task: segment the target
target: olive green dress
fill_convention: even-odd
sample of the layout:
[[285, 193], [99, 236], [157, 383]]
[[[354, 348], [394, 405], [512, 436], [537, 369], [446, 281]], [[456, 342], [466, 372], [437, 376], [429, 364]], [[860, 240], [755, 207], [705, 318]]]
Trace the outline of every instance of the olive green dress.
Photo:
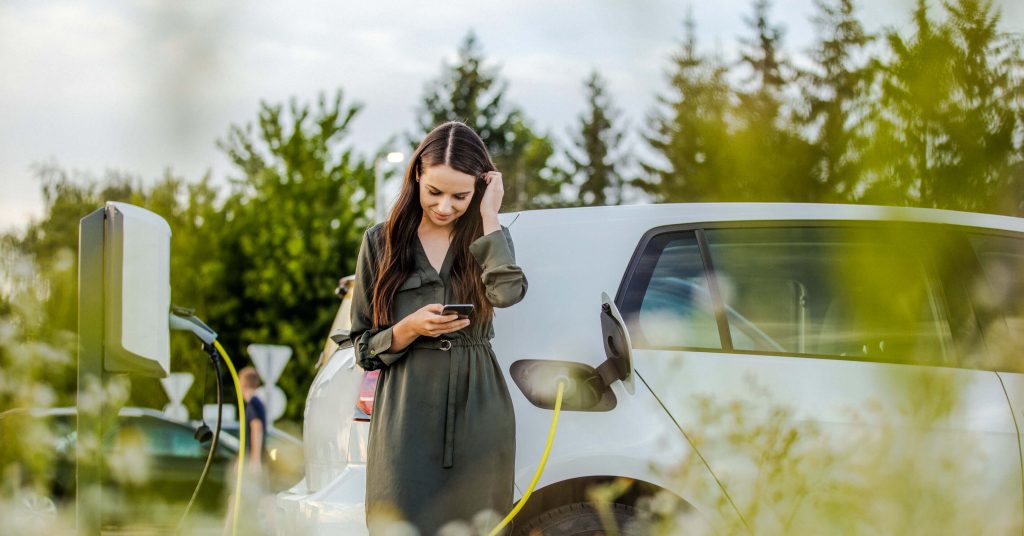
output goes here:
[[[494, 335], [491, 319], [477, 321], [462, 330], [435, 338], [420, 337], [403, 351], [388, 353], [392, 340], [392, 327], [372, 328], [372, 286], [383, 246], [383, 224], [376, 224], [365, 233], [358, 257], [352, 301], [351, 335], [358, 364], [366, 370], [380, 369], [370, 424], [366, 487], [366, 511], [369, 524], [380, 514], [409, 521], [424, 536], [432, 536], [447, 522], [459, 520], [471, 523], [480, 511], [489, 511], [488, 528], [497, 524], [511, 509], [514, 489], [515, 417], [506, 382], [489, 342]], [[508, 307], [522, 300], [527, 290], [527, 279], [515, 263], [513, 243], [507, 227], [474, 240], [469, 252], [481, 264], [487, 297], [494, 307]], [[447, 252], [439, 274], [430, 263], [421, 243], [417, 238], [415, 270], [400, 287], [394, 299], [392, 317], [396, 322], [429, 303], [453, 303], [450, 273], [453, 253]]]

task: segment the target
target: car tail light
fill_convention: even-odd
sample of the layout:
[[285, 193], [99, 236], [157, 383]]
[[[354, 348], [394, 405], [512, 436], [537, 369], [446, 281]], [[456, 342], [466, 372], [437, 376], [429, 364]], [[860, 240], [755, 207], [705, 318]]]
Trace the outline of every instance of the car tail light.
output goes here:
[[[363, 376], [359, 390], [359, 396], [357, 405], [357, 409], [368, 417], [372, 414], [373, 408], [375, 390], [380, 372], [379, 370], [367, 371]], [[366, 420], [362, 416], [357, 414], [356, 420]]]

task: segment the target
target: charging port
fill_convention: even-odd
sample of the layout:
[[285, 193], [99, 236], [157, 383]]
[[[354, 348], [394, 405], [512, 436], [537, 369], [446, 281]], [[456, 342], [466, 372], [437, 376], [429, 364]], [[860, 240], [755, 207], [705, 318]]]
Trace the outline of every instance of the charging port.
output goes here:
[[543, 409], [553, 409], [557, 393], [559, 382], [565, 382], [562, 406], [562, 411], [607, 411], [615, 407], [616, 399], [611, 390], [606, 387], [598, 371], [592, 367], [578, 362], [543, 360], [518, 360], [511, 365], [510, 372], [514, 382], [532, 404]]

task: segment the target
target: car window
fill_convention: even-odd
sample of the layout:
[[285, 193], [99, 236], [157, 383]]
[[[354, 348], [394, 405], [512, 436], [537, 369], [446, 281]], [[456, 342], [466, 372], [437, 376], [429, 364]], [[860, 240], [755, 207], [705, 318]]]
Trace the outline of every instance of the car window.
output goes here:
[[723, 304], [737, 314], [728, 316], [730, 329], [734, 332], [740, 317], [768, 336], [764, 338], [734, 338], [733, 345], [736, 350], [773, 351], [770, 341], [789, 353], [835, 356], [873, 360], [953, 363], [948, 338], [949, 331], [931, 275], [918, 257], [913, 254], [910, 245], [895, 239], [901, 233], [888, 233], [876, 228], [832, 227], [773, 227], [763, 228], [710, 229], [705, 233]]
[[[688, 231], [679, 233], [668, 233], [655, 236], [647, 245], [641, 255], [629, 287], [626, 292], [622, 311], [625, 316], [635, 346], [641, 348], [685, 348], [722, 349], [722, 339], [716, 320], [707, 278], [695, 233]], [[751, 347], [757, 344], [780, 351], [784, 351], [762, 331], [734, 310], [726, 306], [725, 313], [733, 322], [732, 338], [743, 345]]]
[[1020, 351], [1024, 346], [1024, 238], [1006, 236], [971, 234], [969, 240], [981, 265], [983, 277], [969, 283], [970, 290], [978, 315], [978, 322], [986, 338], [991, 357], [999, 368], [1018, 370], [1022, 367], [1014, 362], [1019, 360]]
[[714, 314], [713, 303], [709, 296], [707, 280], [694, 232], [655, 237], [643, 252], [638, 264], [636, 285], [628, 291], [623, 310], [633, 341], [642, 347], [672, 347], [721, 348], [721, 341]]
[[144, 435], [148, 452], [152, 456], [189, 457], [205, 458], [208, 451], [208, 445], [204, 446], [195, 439], [194, 432], [191, 428], [174, 423], [148, 417], [143, 417], [123, 423], [123, 427], [133, 426], [138, 428]]

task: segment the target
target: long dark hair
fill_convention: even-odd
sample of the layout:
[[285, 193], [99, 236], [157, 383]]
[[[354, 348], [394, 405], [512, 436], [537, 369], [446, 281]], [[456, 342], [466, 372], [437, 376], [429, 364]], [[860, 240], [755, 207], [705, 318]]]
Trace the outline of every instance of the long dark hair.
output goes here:
[[483, 234], [480, 202], [487, 185], [482, 176], [487, 172], [496, 170], [484, 143], [478, 134], [464, 123], [452, 121], [434, 128], [422, 141], [411, 157], [405, 172], [401, 193], [384, 226], [382, 255], [379, 260], [372, 301], [374, 327], [392, 324], [391, 307], [398, 288], [414, 270], [415, 260], [414, 240], [418, 239], [418, 228], [423, 216], [417, 180], [428, 167], [445, 164], [455, 170], [476, 177], [475, 191], [467, 209], [454, 223], [454, 233], [450, 247], [452, 258], [450, 276], [455, 300], [460, 303], [473, 303], [475, 307], [471, 319], [492, 318], [493, 308], [486, 298], [486, 290], [482, 282], [482, 270], [469, 251], [469, 245]]

